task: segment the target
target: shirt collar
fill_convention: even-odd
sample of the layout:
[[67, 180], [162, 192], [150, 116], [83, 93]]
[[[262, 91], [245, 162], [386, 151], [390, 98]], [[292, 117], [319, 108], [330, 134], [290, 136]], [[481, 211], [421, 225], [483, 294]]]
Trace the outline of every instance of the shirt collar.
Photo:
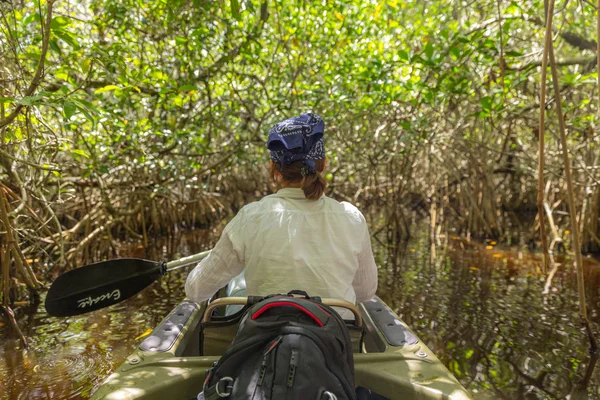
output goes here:
[[[306, 196], [301, 188], [283, 188], [278, 190], [279, 191], [272, 196], [283, 198], [300, 199], [306, 200]], [[320, 199], [322, 199], [326, 197], [324, 193]]]
[[298, 188], [283, 188], [278, 190], [278, 192], [274, 195], [277, 197], [287, 198], [300, 199], [304, 199], [306, 198], [304, 193], [302, 189]]

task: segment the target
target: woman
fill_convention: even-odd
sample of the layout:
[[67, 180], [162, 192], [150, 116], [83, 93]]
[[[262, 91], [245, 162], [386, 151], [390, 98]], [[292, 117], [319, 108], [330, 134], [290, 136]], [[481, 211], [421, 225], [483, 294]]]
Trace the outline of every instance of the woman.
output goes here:
[[226, 227], [209, 257], [203, 260], [188, 276], [185, 287], [187, 297], [197, 302], [205, 301], [245, 269], [247, 295], [263, 295], [288, 292], [295, 289], [304, 290], [312, 296], [343, 299], [354, 303], [370, 299], [377, 290], [377, 268], [373, 257], [368, 229], [364, 217], [357, 208], [346, 202], [338, 202], [323, 195], [327, 183], [322, 174], [326, 164], [323, 136], [325, 123], [318, 115], [309, 113], [288, 119], [275, 125], [269, 132], [267, 144], [271, 158], [271, 178], [282, 188], [276, 193], [243, 207]]

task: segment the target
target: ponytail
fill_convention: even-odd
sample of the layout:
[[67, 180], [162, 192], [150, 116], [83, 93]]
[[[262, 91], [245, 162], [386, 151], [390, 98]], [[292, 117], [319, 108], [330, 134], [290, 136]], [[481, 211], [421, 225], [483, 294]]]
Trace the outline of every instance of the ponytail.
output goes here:
[[276, 171], [282, 175], [284, 183], [291, 184], [300, 183], [300, 187], [303, 191], [305, 196], [308, 200], [319, 200], [323, 194], [327, 186], [327, 181], [322, 175], [325, 165], [325, 159], [320, 160], [314, 160], [316, 173], [303, 175], [302, 170], [305, 164], [301, 161], [296, 161], [289, 164], [285, 164], [282, 169], [279, 163], [272, 162], [271, 167], [271, 177], [274, 181]]
[[327, 185], [327, 181], [322, 177], [321, 173], [317, 171], [315, 174], [310, 174], [303, 177], [301, 183], [301, 188], [304, 193], [306, 198], [310, 200], [317, 200], [321, 198]]

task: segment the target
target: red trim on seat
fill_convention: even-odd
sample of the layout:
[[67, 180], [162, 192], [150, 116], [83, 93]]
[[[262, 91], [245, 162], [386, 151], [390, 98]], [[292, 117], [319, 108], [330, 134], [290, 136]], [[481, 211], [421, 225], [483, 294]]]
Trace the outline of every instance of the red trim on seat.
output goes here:
[[253, 321], [269, 309], [274, 307], [285, 306], [293, 307], [301, 310], [311, 318], [322, 328], [323, 324], [319, 318], [307, 309], [300, 305], [295, 303], [289, 302], [274, 302], [268, 304], [264, 306], [252, 315], [252, 319]]

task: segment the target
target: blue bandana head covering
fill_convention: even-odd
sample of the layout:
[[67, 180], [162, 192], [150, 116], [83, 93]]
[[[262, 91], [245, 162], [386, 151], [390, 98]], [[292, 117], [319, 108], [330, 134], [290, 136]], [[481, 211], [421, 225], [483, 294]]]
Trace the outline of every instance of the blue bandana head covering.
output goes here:
[[267, 147], [270, 151], [271, 160], [278, 163], [282, 167], [295, 161], [303, 161], [306, 167], [303, 171], [303, 175], [316, 173], [315, 164], [313, 160], [325, 159], [325, 153], [323, 136], [324, 130], [324, 121], [317, 115], [312, 113], [302, 114], [302, 115], [290, 118], [274, 125], [269, 131], [267, 143]]

